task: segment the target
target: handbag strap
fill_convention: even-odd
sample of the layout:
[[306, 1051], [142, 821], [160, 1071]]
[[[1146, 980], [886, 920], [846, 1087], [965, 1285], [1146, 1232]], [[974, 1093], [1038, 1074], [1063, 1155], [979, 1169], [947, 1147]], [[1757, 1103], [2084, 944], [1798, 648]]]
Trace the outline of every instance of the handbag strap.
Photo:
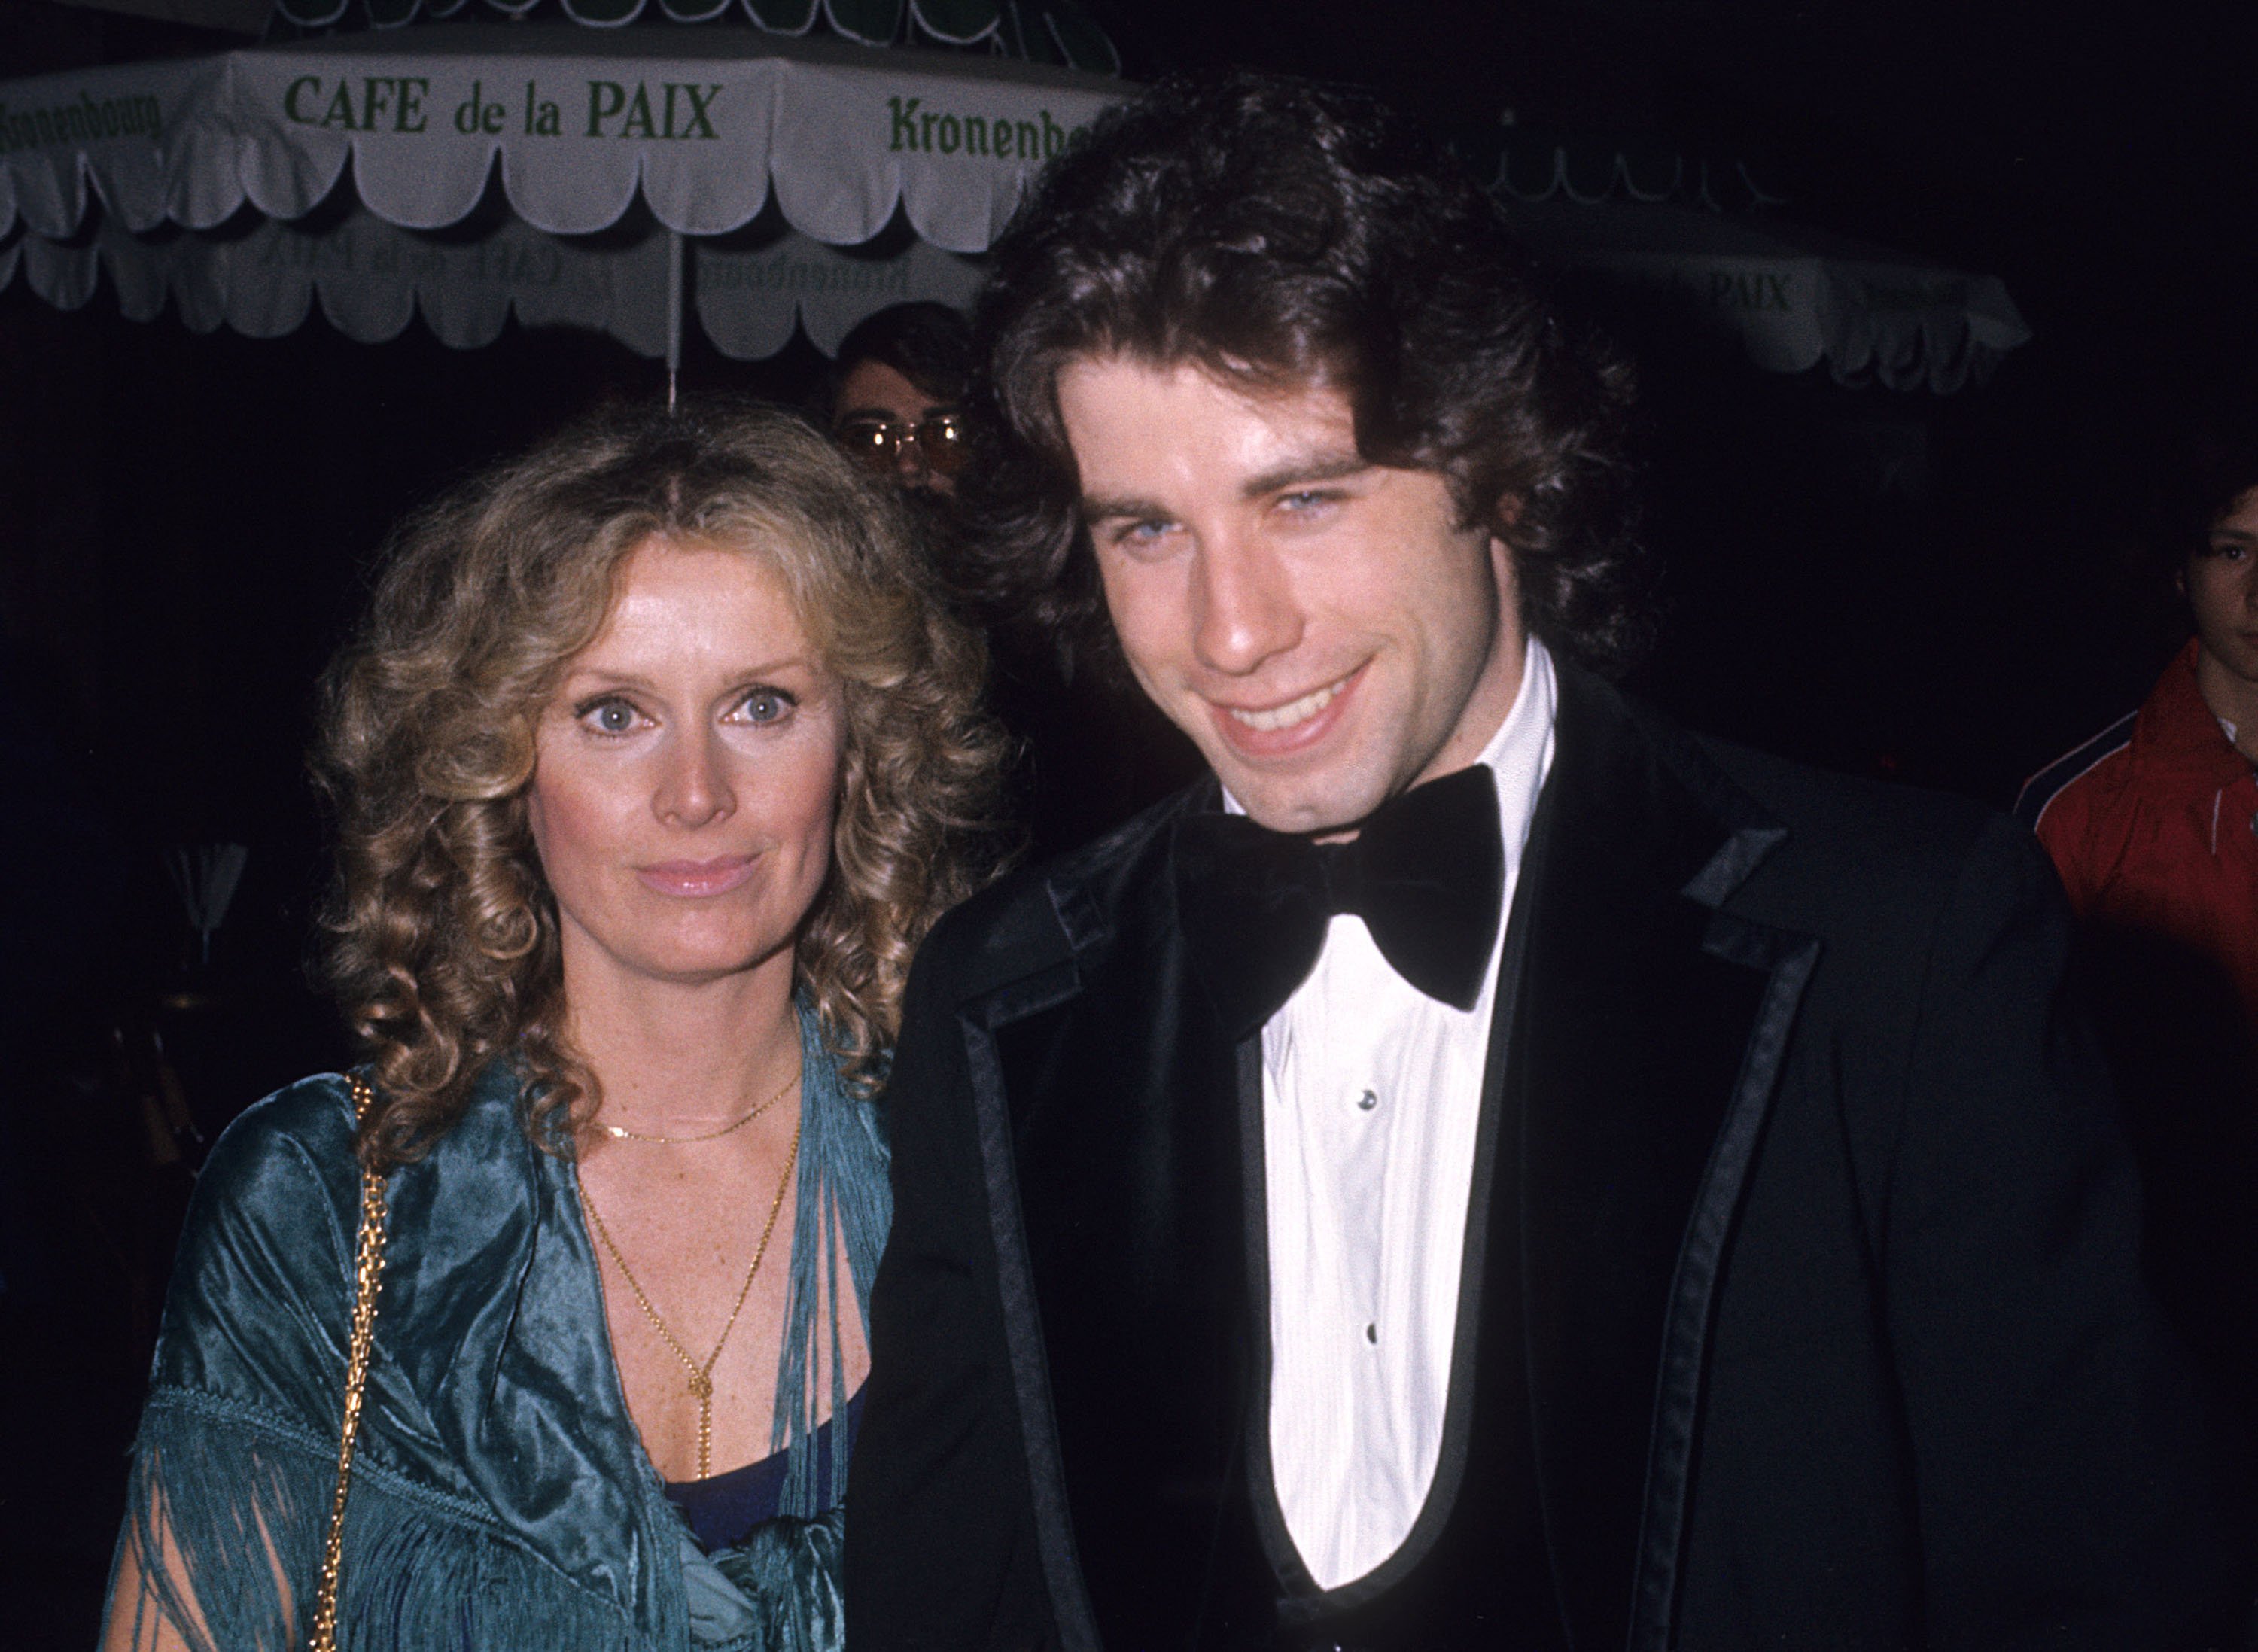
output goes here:
[[[353, 1301], [336, 1486], [327, 1524], [310, 1641], [311, 1652], [335, 1652], [344, 1514], [371, 1353], [377, 1296], [381, 1281], [385, 1244], [386, 1201], [383, 1174], [363, 1166]], [[349, 1081], [357, 1123], [365, 1121], [376, 1099], [367, 1081], [354, 1074]]]

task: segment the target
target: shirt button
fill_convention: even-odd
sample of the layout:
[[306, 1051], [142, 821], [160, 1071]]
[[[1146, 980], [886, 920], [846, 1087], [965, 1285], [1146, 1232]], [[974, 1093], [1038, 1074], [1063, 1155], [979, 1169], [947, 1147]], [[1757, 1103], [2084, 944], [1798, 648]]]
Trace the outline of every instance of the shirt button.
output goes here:
[[1366, 1336], [1368, 1344], [1376, 1345], [1377, 1340], [1376, 1324], [1368, 1322], [1365, 1329]]
[[[1361, 1093], [1357, 1103], [1359, 1110], [1372, 1111], [1378, 1105], [1379, 1098], [1375, 1091], [1370, 1088], [1365, 1088]], [[2254, 832], [2258, 832], [2258, 819], [2254, 819]]]

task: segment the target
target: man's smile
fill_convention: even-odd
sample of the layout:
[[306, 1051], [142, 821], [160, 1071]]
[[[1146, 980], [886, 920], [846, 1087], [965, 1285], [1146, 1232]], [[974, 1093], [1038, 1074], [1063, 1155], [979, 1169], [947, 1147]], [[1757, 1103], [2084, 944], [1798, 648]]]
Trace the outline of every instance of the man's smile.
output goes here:
[[1353, 673], [1284, 704], [1266, 709], [1221, 707], [1233, 718], [1254, 730], [1271, 733], [1303, 723], [1327, 707], [1358, 673]]
[[1366, 677], [1368, 661], [1342, 677], [1284, 702], [1263, 707], [1240, 707], [1210, 701], [1210, 711], [1219, 735], [1240, 759], [1255, 762], [1291, 757], [1324, 744], [1348, 714], [1348, 708]]

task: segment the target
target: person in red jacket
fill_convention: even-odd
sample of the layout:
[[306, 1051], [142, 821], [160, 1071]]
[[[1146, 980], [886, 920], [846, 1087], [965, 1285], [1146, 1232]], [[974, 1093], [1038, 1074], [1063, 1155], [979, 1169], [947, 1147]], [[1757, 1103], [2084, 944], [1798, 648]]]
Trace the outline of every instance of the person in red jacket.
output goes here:
[[2028, 782], [2017, 809], [2051, 854], [2079, 914], [2175, 937], [2219, 966], [2254, 1024], [2258, 1024], [2258, 485], [2227, 498], [2179, 572], [2196, 628], [2142, 705]]
[[2049, 852], [2084, 929], [2085, 975], [2094, 1018], [2112, 1060], [2148, 1192], [2147, 1259], [2152, 1283], [2231, 1399], [2258, 1417], [2258, 444], [2213, 454], [2191, 497], [2186, 550], [2176, 574], [2195, 630], [2141, 705], [2027, 782], [2016, 809]]

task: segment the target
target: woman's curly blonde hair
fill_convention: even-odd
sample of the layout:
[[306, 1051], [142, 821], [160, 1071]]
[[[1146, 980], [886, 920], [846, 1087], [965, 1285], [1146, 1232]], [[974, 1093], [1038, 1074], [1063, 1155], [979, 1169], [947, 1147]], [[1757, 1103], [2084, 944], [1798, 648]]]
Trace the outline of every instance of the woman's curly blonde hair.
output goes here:
[[478, 1073], [498, 1057], [519, 1063], [535, 1142], [559, 1151], [597, 1101], [595, 1081], [567, 1037], [557, 911], [528, 826], [536, 721], [573, 658], [602, 628], [626, 557], [647, 540], [716, 546], [758, 557], [782, 577], [818, 653], [841, 681], [847, 731], [831, 874], [798, 939], [797, 973], [849, 1082], [867, 1094], [882, 1075], [913, 948], [937, 917], [983, 882], [1005, 742], [978, 707], [985, 649], [944, 610], [898, 500], [796, 417], [750, 405], [714, 402], [675, 413], [628, 407], [601, 413], [472, 480], [402, 524], [389, 543], [364, 628], [330, 668], [316, 772], [339, 824], [338, 883], [323, 921], [329, 976], [372, 1063], [379, 1103], [360, 1131], [363, 1161], [381, 1169], [420, 1155], [461, 1117]]

